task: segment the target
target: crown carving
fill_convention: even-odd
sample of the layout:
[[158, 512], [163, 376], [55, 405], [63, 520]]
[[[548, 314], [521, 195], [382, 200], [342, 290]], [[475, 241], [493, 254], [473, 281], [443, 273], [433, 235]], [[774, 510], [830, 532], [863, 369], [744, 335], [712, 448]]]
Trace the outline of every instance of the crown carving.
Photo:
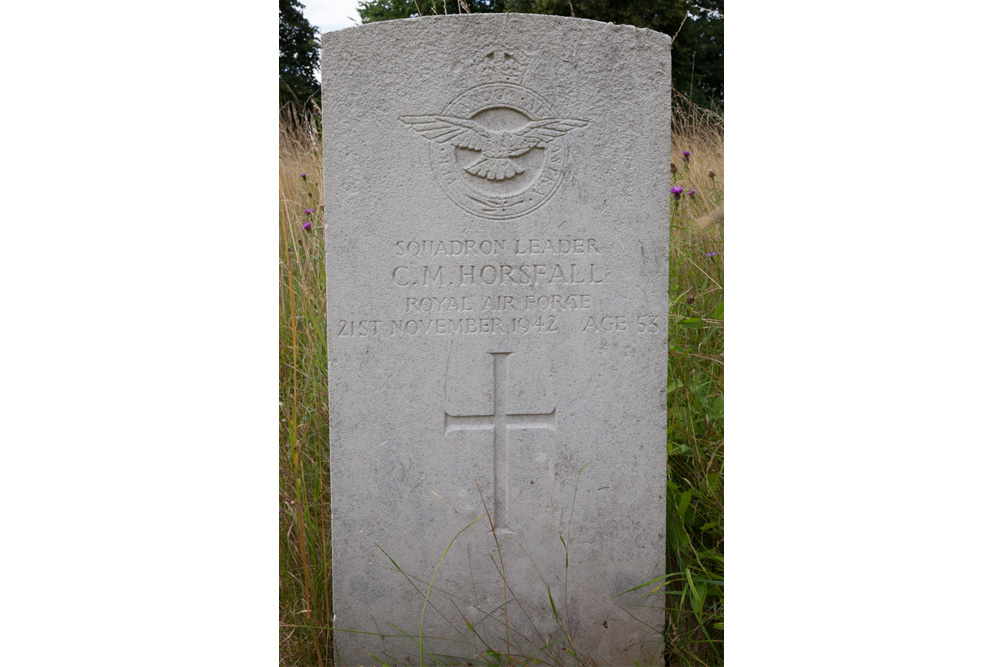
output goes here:
[[524, 75], [525, 66], [509, 51], [502, 49], [496, 49], [486, 54], [480, 62], [479, 67], [479, 78], [481, 83], [491, 83], [498, 82], [519, 84]]

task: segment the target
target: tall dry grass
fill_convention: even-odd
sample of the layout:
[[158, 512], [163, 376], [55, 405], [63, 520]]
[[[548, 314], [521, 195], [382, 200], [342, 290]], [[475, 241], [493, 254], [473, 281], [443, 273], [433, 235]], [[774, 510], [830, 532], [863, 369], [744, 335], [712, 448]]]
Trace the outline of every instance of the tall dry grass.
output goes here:
[[672, 126], [673, 186], [683, 188], [683, 194], [672, 197], [670, 287], [671, 300], [668, 384], [667, 576], [660, 582], [668, 620], [665, 640], [667, 665], [721, 665], [723, 661], [724, 603], [724, 225], [722, 213], [724, 193], [724, 119], [719, 114], [694, 106], [683, 96], [675, 93]]
[[325, 280], [322, 209], [322, 161], [319, 135], [310, 114], [302, 114], [289, 109], [282, 113], [280, 130], [279, 221], [280, 302], [279, 306], [280, 414], [281, 423], [279, 451], [280, 481], [279, 493], [280, 529], [280, 642], [283, 665], [332, 665], [332, 591], [329, 532], [330, 525]]
[[[666, 658], [669, 665], [722, 665], [723, 571], [723, 223], [717, 220], [724, 192], [724, 130], [722, 116], [690, 105], [682, 96], [675, 96], [673, 123], [673, 182], [685, 192], [672, 200], [671, 251], [670, 376], [668, 386], [668, 574], [649, 583], [648, 590], [667, 611]], [[282, 665], [333, 665], [329, 469], [322, 168], [320, 132], [313, 114], [285, 111], [280, 126], [279, 218], [280, 306], [279, 312], [281, 433], [279, 446], [280, 578], [279, 628]], [[499, 656], [494, 661], [514, 661], [515, 656]]]

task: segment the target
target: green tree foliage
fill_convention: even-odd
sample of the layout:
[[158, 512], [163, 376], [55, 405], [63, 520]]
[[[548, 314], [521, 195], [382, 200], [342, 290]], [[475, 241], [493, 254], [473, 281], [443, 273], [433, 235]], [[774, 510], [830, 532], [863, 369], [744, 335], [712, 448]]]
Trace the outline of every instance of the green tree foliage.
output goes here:
[[508, 11], [528, 11], [522, 10], [504, 9], [511, 4], [502, 0], [462, 0], [461, 5], [455, 0], [396, 0], [374, 0], [368, 1], [360, 0], [358, 11], [363, 23], [413, 17], [462, 13], [466, 13], [466, 6], [471, 13], [499, 12]]
[[303, 5], [296, 0], [279, 0], [279, 85], [281, 102], [302, 104], [314, 95], [318, 103], [320, 86], [315, 77], [315, 71], [319, 65], [319, 43], [317, 39], [317, 28], [309, 24], [302, 12]]
[[697, 4], [691, 0], [460, 0], [398, 0], [360, 0], [359, 11], [363, 23], [423, 15], [465, 13], [467, 5], [470, 12], [515, 12], [570, 16], [652, 29], [676, 37], [672, 54], [673, 83], [675, 90], [689, 96], [700, 106], [723, 105], [723, 52], [724, 0], [698, 0]]

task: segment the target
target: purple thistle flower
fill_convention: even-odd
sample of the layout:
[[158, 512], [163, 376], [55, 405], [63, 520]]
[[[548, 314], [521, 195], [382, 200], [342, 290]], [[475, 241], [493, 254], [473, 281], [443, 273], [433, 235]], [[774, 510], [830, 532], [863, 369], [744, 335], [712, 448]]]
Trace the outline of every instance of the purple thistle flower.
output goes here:
[[312, 222], [307, 222], [302, 225], [302, 229], [306, 231], [310, 230], [312, 226]]
[[706, 258], [710, 259], [715, 257], [719, 254], [717, 253], [719, 252], [714, 251], [706, 253]]
[[681, 186], [673, 186], [670, 191], [676, 200], [679, 200], [682, 193], [684, 192], [684, 188]]
[[685, 162], [690, 162], [690, 160], [691, 152], [686, 150], [682, 151], [682, 152]]
[[693, 188], [692, 190], [686, 193], [692, 197], [695, 196], [696, 192]]
[[307, 173], [304, 172], [300, 174], [301, 177], [304, 181], [307, 177]]
[[311, 214], [315, 212], [315, 208], [308, 208], [304, 210], [304, 213], [307, 215]]

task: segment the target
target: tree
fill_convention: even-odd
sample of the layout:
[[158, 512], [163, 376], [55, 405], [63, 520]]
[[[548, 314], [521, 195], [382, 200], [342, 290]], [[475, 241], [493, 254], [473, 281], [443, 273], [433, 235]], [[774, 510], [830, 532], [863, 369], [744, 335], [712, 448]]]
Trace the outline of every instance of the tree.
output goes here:
[[363, 23], [417, 16], [418, 12], [423, 15], [451, 13], [465, 12], [466, 4], [471, 12], [514, 12], [572, 16], [651, 29], [676, 37], [672, 49], [672, 76], [674, 89], [690, 97], [700, 106], [723, 105], [724, 96], [723, 53], [724, 0], [698, 0], [699, 7], [691, 0], [462, 0], [461, 5], [455, 0], [361, 0], [358, 10]]
[[319, 43], [316, 36], [318, 28], [309, 24], [302, 12], [303, 5], [296, 0], [279, 0], [279, 94], [282, 103], [303, 104], [312, 97], [318, 98], [320, 86], [315, 76], [315, 71], [319, 65]]
[[363, 23], [385, 20], [423, 16], [465, 13], [467, 8], [472, 13], [481, 13], [511, 11], [515, 10], [505, 10], [505, 5], [510, 4], [502, 0], [461, 0], [461, 6], [457, 0], [400, 0], [360, 0], [358, 11]]

